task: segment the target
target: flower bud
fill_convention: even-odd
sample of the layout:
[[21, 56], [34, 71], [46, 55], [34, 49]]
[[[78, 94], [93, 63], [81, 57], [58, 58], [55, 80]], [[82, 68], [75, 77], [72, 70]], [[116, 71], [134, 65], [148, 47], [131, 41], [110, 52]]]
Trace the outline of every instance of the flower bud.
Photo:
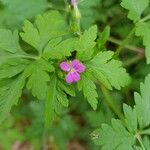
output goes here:
[[77, 0], [71, 0], [71, 5], [73, 6], [77, 5]]
[[80, 19], [81, 17], [81, 15], [77, 5], [74, 6], [75, 17], [76, 19]]

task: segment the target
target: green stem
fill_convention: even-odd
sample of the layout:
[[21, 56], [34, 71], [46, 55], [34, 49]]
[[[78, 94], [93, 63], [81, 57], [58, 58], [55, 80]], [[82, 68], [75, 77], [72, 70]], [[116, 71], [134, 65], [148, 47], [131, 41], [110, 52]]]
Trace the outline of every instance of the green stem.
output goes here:
[[[126, 48], [132, 51], [136, 51], [135, 52], [143, 54], [144, 53], [142, 49], [131, 45], [125, 45], [125, 49]], [[122, 44], [122, 41], [114, 38], [115, 37], [111, 37], [107, 40], [110, 42], [115, 44], [120, 45]]]
[[[127, 43], [128, 43], [130, 39], [133, 35], [135, 33], [136, 27], [135, 25], [128, 35], [123, 41], [124, 42], [119, 42], [113, 39], [110, 39], [111, 41], [117, 43], [119, 45], [120, 45], [116, 51], [115, 56], [116, 57], [118, 57], [120, 53], [124, 47], [127, 47]], [[144, 22], [150, 19], [150, 14], [148, 15], [139, 21], [140, 22]], [[128, 48], [130, 48], [130, 49], [135, 51], [135, 47], [133, 50], [133, 47], [129, 47], [129, 45]], [[137, 49], [136, 50], [137, 52]]]
[[123, 115], [119, 109], [115, 104], [108, 90], [102, 85], [101, 84], [101, 89], [105, 98], [105, 99], [109, 106], [118, 117], [122, 120], [124, 120], [124, 116]]
[[134, 57], [123, 62], [123, 66], [126, 67], [131, 66], [131, 65], [136, 63], [145, 57], [141, 55], [138, 55]]
[[140, 22], [144, 22], [150, 19], [150, 14], [148, 15], [139, 21]]
[[118, 57], [120, 53], [125, 46], [133, 35], [135, 31], [136, 27], [134, 27], [130, 32], [126, 38], [125, 38], [116, 51], [115, 56], [116, 57]]
[[143, 143], [140, 135], [138, 135], [140, 134], [136, 135], [136, 137], [140, 144], [142, 149], [145, 150], [146, 150], [146, 149]]

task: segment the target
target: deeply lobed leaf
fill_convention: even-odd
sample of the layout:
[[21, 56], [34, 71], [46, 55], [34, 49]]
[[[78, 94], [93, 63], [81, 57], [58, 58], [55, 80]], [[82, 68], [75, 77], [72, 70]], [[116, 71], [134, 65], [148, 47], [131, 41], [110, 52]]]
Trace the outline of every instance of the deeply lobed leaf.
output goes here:
[[96, 78], [107, 87], [107, 88], [112, 89], [112, 87], [115, 87], [116, 89], [120, 89], [120, 88], [125, 86], [129, 84], [131, 79], [130, 78], [128, 74], [127, 74], [125, 69], [122, 67], [122, 63], [120, 61], [112, 59], [114, 53], [110, 51], [106, 51], [108, 52], [100, 52], [88, 63], [87, 64], [92, 72], [93, 72], [93, 76]]
[[29, 77], [27, 84], [27, 88], [32, 91], [33, 96], [35, 96], [39, 99], [45, 99], [46, 95], [47, 95], [48, 87], [48, 82], [50, 81], [50, 77], [48, 73], [53, 72], [54, 70], [53, 66], [49, 63], [47, 61], [40, 59], [42, 60], [38, 60], [32, 63], [26, 68], [25, 73], [26, 77]]
[[129, 14], [128, 15], [129, 19], [133, 20], [135, 22], [139, 21], [143, 12], [146, 8], [147, 6], [148, 8], [149, 0], [122, 0], [121, 6], [128, 10], [129, 10]]
[[4, 120], [9, 114], [12, 107], [17, 104], [20, 97], [21, 97], [23, 86], [24, 88], [25, 81], [25, 77], [24, 75], [20, 75], [20, 76], [11, 81], [9, 81], [4, 83], [6, 84], [0, 85], [0, 92], [1, 90], [0, 99], [0, 122]]

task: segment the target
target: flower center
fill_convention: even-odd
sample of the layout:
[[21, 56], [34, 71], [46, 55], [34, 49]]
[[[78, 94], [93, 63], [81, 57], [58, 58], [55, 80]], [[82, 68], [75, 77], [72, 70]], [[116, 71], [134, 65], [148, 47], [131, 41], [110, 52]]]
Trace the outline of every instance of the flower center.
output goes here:
[[71, 68], [70, 71], [72, 73], [76, 72], [77, 71], [73, 68]]

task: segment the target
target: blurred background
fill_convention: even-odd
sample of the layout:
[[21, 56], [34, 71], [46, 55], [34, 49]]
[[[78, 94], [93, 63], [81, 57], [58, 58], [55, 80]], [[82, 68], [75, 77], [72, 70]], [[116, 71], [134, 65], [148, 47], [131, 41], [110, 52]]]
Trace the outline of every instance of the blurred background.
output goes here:
[[[109, 107], [105, 100], [99, 87], [97, 87], [99, 95], [99, 105], [97, 111], [93, 111], [92, 109], [84, 98], [79, 92], [76, 98], [69, 97], [70, 101], [70, 105], [69, 108], [64, 110], [62, 115], [57, 119], [49, 129], [44, 129], [43, 113], [44, 109], [44, 102], [37, 100], [30, 95], [28, 91], [24, 90], [21, 100], [17, 106], [12, 111], [10, 115], [4, 123], [0, 125], [0, 150], [51, 150], [100, 150], [100, 147], [95, 146], [91, 139], [90, 134], [103, 123], [110, 123], [112, 117], [116, 117]], [[110, 37], [106, 44], [107, 49], [115, 50], [121, 42], [127, 35], [133, 27], [133, 23], [127, 19], [127, 13], [120, 5], [121, 0], [78, 0], [78, 5], [82, 15], [81, 22], [81, 26], [83, 30], [89, 28], [92, 24], [97, 24], [99, 31], [99, 37], [106, 26], [111, 26]], [[69, 19], [70, 11], [69, 0], [0, 0], [0, 28], [4, 28], [12, 30], [22, 30], [24, 20], [27, 19], [34, 22], [36, 16], [50, 10], [58, 10], [65, 16], [67, 22]], [[132, 106], [133, 104], [133, 91], [139, 91], [139, 84], [150, 71], [150, 66], [145, 64], [144, 54], [144, 50], [142, 46], [142, 39], [133, 37], [131, 41], [121, 53], [120, 58], [123, 62], [124, 67], [126, 67], [132, 78], [132, 83], [127, 87], [120, 91], [114, 90], [111, 94], [115, 102], [118, 106], [118, 108], [122, 109], [122, 103], [126, 103]], [[149, 9], [144, 13], [150, 13]]]

